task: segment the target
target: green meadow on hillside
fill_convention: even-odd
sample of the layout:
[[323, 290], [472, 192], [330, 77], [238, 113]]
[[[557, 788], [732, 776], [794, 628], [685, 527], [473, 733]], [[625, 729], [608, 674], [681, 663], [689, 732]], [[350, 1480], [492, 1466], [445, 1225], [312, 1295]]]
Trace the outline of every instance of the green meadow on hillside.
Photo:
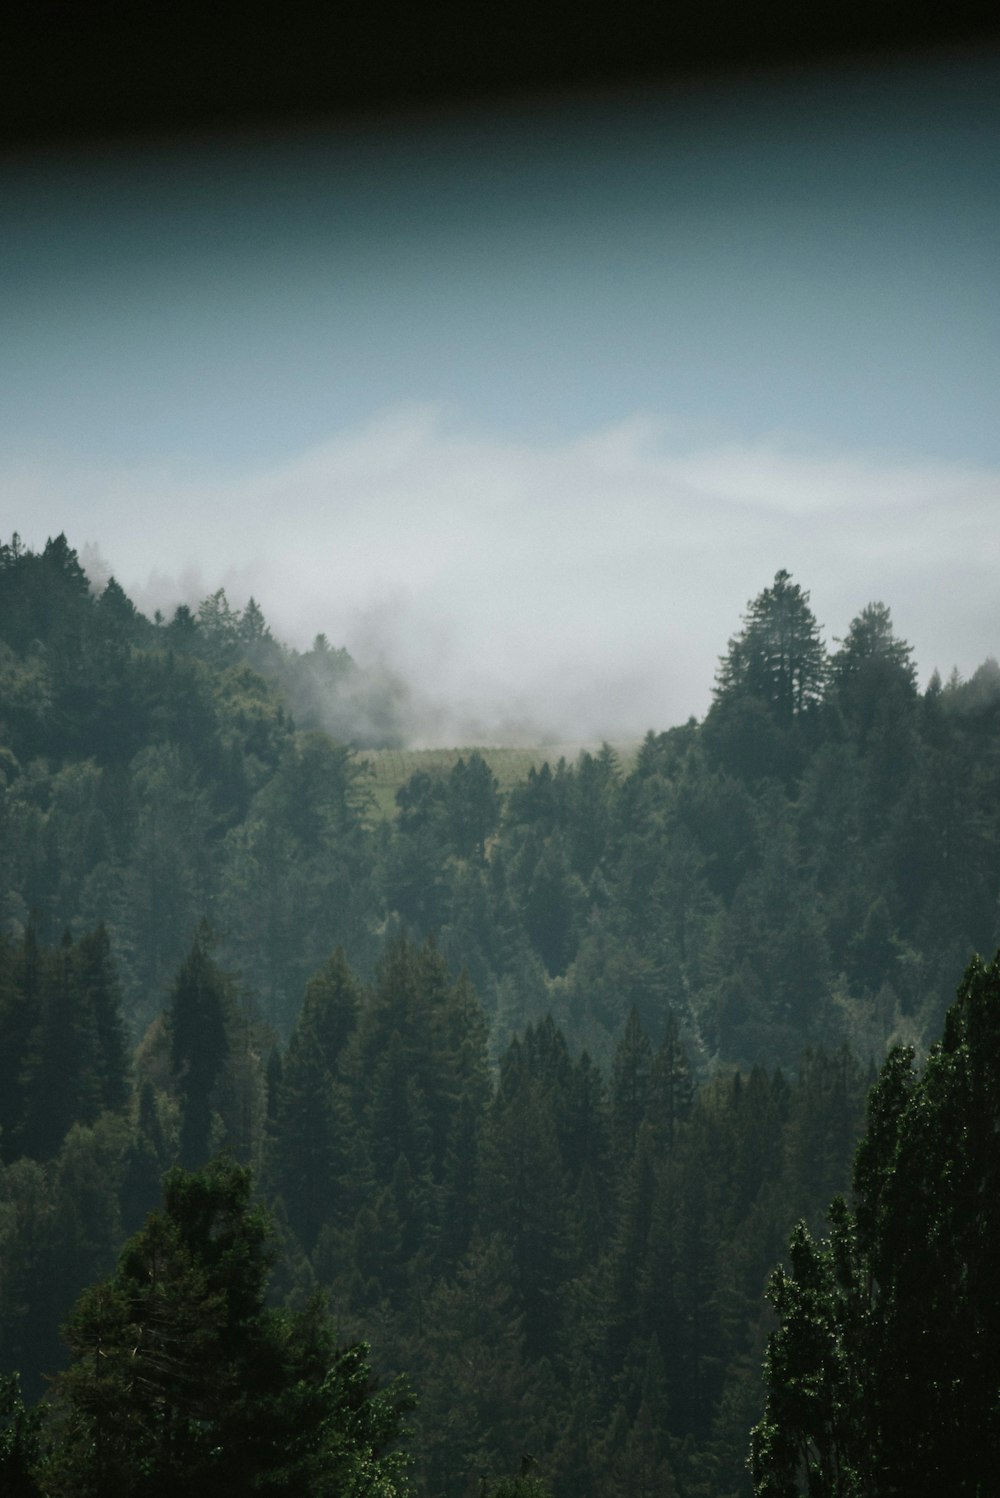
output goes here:
[[[446, 775], [460, 759], [478, 753], [496, 776], [501, 792], [505, 792], [528, 775], [531, 769], [538, 770], [546, 761], [554, 769], [562, 759], [572, 766], [583, 751], [595, 752], [601, 747], [597, 742], [514, 747], [476, 746], [419, 749], [365, 748], [356, 751], [356, 760], [369, 768], [376, 812], [382, 820], [391, 819], [396, 813], [395, 797], [397, 790], [419, 771], [432, 775]], [[637, 742], [612, 746], [625, 772], [633, 767], [639, 746]]]

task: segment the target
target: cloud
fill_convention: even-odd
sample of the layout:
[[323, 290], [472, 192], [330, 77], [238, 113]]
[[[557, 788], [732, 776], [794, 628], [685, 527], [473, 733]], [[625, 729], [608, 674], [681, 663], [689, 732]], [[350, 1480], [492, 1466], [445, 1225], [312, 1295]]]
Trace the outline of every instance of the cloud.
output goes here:
[[552, 741], [631, 737], [705, 712], [716, 663], [749, 600], [784, 566], [807, 588], [829, 642], [874, 597], [890, 604], [898, 631], [913, 643], [924, 674], [957, 663], [966, 674], [997, 647], [996, 577], [1000, 574], [1000, 471], [891, 455], [831, 451], [781, 433], [745, 444], [647, 415], [570, 440], [531, 443], [471, 427], [448, 410], [411, 404], [385, 413], [267, 469], [256, 472], [84, 467], [67, 462], [10, 471], [3, 477], [9, 525], [35, 546], [63, 528], [78, 549], [92, 542], [145, 609], [193, 602], [222, 584], [237, 605], [253, 593], [278, 635], [301, 647], [321, 630], [360, 660], [399, 672], [414, 687], [414, 733], [425, 742], [545, 735]]

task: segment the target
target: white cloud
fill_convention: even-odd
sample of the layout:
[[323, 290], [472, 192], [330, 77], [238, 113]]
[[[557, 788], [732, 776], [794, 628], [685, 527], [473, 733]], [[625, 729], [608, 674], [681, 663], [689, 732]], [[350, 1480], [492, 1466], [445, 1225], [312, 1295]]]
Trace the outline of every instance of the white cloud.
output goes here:
[[957, 664], [967, 672], [1000, 647], [996, 580], [1000, 573], [1000, 472], [882, 455], [823, 451], [781, 435], [749, 444], [685, 435], [677, 425], [644, 416], [573, 441], [531, 444], [464, 427], [453, 413], [413, 405], [387, 413], [263, 472], [202, 474], [156, 469], [87, 470], [69, 462], [8, 472], [4, 485], [7, 526], [34, 545], [63, 528], [78, 549], [93, 541], [124, 584], [151, 609], [198, 598], [223, 583], [237, 604], [253, 592], [278, 634], [304, 646], [320, 630], [364, 660], [381, 658], [412, 680], [428, 705], [423, 736], [450, 738], [467, 728], [498, 737], [517, 719], [558, 739], [630, 734], [667, 726], [707, 707], [715, 664], [749, 600], [784, 566], [807, 588], [830, 641], [872, 597], [890, 604], [899, 631], [913, 642], [923, 673]]

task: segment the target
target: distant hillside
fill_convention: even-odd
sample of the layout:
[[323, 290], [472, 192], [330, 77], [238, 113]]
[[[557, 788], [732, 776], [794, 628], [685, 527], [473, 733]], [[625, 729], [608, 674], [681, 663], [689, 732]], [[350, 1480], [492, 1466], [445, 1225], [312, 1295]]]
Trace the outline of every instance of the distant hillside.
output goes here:
[[221, 591], [170, 619], [142, 617], [113, 578], [96, 592], [65, 536], [33, 554], [15, 538], [0, 548], [0, 933], [54, 943], [105, 926], [133, 1035], [153, 1021], [203, 919], [211, 924], [221, 964], [282, 1037], [294, 1026], [308, 981], [338, 944], [363, 980], [371, 978], [395, 933], [433, 939], [453, 972], [466, 971], [491, 1024], [494, 1058], [512, 1034], [552, 1013], [573, 1046], [608, 1064], [631, 1008], [656, 1038], [673, 1012], [702, 1075], [721, 1064], [798, 1065], [803, 1048], [848, 1043], [863, 1057], [878, 1056], [891, 1039], [925, 1043], [941, 1029], [942, 1006], [973, 950], [991, 952], [1000, 939], [1000, 666], [988, 659], [968, 681], [933, 679], [922, 693], [910, 646], [895, 635], [888, 607], [869, 603], [830, 653], [803, 590], [783, 570], [749, 607], [722, 660], [706, 718], [649, 735], [640, 746], [551, 745], [403, 750], [407, 684], [369, 679], [322, 635], [301, 655], [274, 639], [256, 603], [235, 610]]
[[[595, 753], [601, 746], [596, 743], [578, 743], [509, 747], [491, 746], [421, 749], [359, 749], [355, 755], [356, 761], [368, 767], [376, 811], [384, 819], [397, 815], [396, 793], [417, 771], [432, 775], [447, 775], [459, 760], [476, 753], [486, 762], [496, 779], [501, 793], [507, 793], [532, 770], [538, 771], [545, 762], [554, 768], [562, 759], [569, 765], [574, 765], [582, 753]], [[623, 770], [627, 772], [633, 767], [640, 747], [637, 741], [611, 745]]]
[[[919, 688], [916, 665], [883, 604], [867, 604], [829, 652], [803, 590], [783, 571], [750, 605], [719, 666], [709, 713], [629, 745], [416, 750], [355, 748], [361, 723], [387, 745], [406, 688], [369, 691], [348, 657], [321, 637], [301, 656], [273, 640], [256, 604], [234, 611], [221, 592], [169, 620], [143, 618], [113, 579], [98, 593], [63, 536], [33, 555], [15, 540], [0, 549], [0, 1484], [7, 1494], [14, 1369], [33, 1399], [65, 1358], [57, 1334], [80, 1290], [111, 1272], [123, 1240], [159, 1202], [161, 1177], [174, 1161], [194, 1170], [220, 1148], [248, 1166], [279, 1217], [280, 1295], [304, 1307], [322, 1290], [344, 1335], [370, 1344], [380, 1377], [411, 1369], [418, 1387], [413, 1498], [577, 1498], [748, 1498], [746, 1435], [763, 1411], [757, 1370], [771, 1323], [760, 1292], [797, 1218], [818, 1230], [823, 1206], [845, 1185], [872, 1067], [895, 1041], [930, 1047], [971, 953], [1000, 944], [1000, 665]], [[133, 1332], [118, 1294], [83, 1304], [124, 1331], [105, 1372], [131, 1400]], [[537, 1461], [519, 1489], [489, 1479]], [[310, 1490], [348, 1495], [337, 1468]], [[178, 1257], [187, 1326], [193, 1271]], [[83, 1491], [62, 1479], [42, 1488], [43, 1498]], [[132, 1479], [87, 1488], [138, 1493]]]

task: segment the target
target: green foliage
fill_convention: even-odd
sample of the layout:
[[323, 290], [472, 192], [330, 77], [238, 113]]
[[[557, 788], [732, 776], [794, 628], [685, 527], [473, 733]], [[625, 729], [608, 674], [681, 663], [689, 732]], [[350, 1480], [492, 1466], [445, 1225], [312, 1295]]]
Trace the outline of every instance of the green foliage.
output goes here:
[[[823, 1204], [845, 1186], [867, 1078], [890, 1040], [929, 1044], [969, 950], [996, 944], [1000, 854], [1000, 673], [994, 662], [919, 693], [911, 654], [881, 603], [863, 608], [827, 665], [807, 597], [784, 573], [750, 607], [724, 661], [708, 718], [648, 736], [637, 750], [351, 751], [348, 742], [399, 743], [399, 684], [371, 681], [322, 637], [302, 656], [276, 643], [257, 604], [236, 609], [222, 593], [151, 625], [112, 581], [97, 598], [63, 537], [37, 558], [15, 542], [0, 553], [0, 931], [0, 1354], [33, 1399], [60, 1361], [55, 1329], [86, 1282], [108, 1275], [121, 1243], [159, 1202], [161, 1177], [178, 1158], [196, 1167], [223, 1144], [254, 1168], [278, 1219], [283, 1267], [273, 1291], [303, 1314], [320, 1284], [349, 1336], [371, 1338], [380, 1369], [412, 1368], [424, 1388], [416, 1481], [437, 1498], [468, 1498], [530, 1451], [557, 1498], [651, 1490], [697, 1498], [746, 1498], [741, 1433], [760, 1416], [759, 1365], [768, 1328], [760, 1291], [797, 1215], [809, 1224], [798, 1258], [838, 1317], [850, 1304], [839, 1271], [894, 1219], [900, 1124], [917, 1077], [903, 1062], [878, 1091], [878, 1140], [851, 1230], [820, 1243]], [[930, 1295], [905, 1245], [925, 1231], [914, 1214], [888, 1265], [904, 1297]], [[829, 1460], [858, 1464], [843, 1421], [823, 1436]], [[953, 1215], [931, 1234], [943, 1280], [955, 1273], [942, 1244], [962, 1227]], [[812, 1318], [789, 1339], [788, 1359], [806, 1360]], [[905, 1421], [908, 1385], [878, 1418]], [[219, 938], [191, 937], [208, 911]], [[836, 1398], [851, 1403], [849, 1367]]]
[[41, 1412], [25, 1410], [17, 1374], [0, 1375], [0, 1489], [7, 1498], [39, 1498], [39, 1490], [34, 1474], [41, 1458]]
[[918, 1076], [906, 1051], [892, 1053], [870, 1098], [868, 1132], [858, 1148], [854, 1174], [855, 1210], [838, 1197], [830, 1210], [830, 1239], [817, 1246], [801, 1223], [791, 1240], [791, 1273], [776, 1271], [769, 1295], [782, 1324], [770, 1339], [765, 1369], [769, 1397], [763, 1421], [754, 1429], [751, 1459], [756, 1494], [766, 1498], [789, 1498], [802, 1491], [821, 1498], [887, 1493], [980, 1495], [991, 1490], [1000, 1453], [1000, 1389], [993, 1352], [1000, 1329], [1000, 1302], [994, 1269], [1000, 1238], [1000, 1172], [994, 1138], [1000, 1125], [1000, 957], [989, 966], [975, 959], [946, 1018], [944, 1035]]
[[125, 1247], [113, 1278], [86, 1291], [66, 1327], [73, 1362], [54, 1383], [54, 1453], [43, 1475], [47, 1495], [118, 1495], [286, 1493], [356, 1495], [373, 1493], [389, 1498], [400, 1490], [402, 1458], [386, 1449], [399, 1438], [409, 1397], [402, 1387], [375, 1393], [364, 1347], [335, 1350], [328, 1320], [315, 1302], [298, 1314], [269, 1309], [264, 1299], [269, 1264], [267, 1217], [251, 1203], [249, 1173], [219, 1159], [197, 1174], [174, 1169], [165, 1181], [164, 1206]]
[[[277, 644], [253, 599], [240, 612], [221, 592], [163, 626], [141, 619], [115, 582], [95, 598], [64, 538], [36, 557], [16, 542], [5, 548], [0, 600], [3, 784], [0, 788], [0, 919], [17, 939], [34, 911], [46, 942], [68, 927], [74, 939], [103, 921], [133, 1031], [146, 1028], [207, 910], [220, 933], [218, 956], [282, 1037], [290, 1034], [307, 980], [338, 943], [359, 972], [370, 977], [385, 935], [405, 925], [421, 939], [433, 934], [454, 972], [466, 965], [495, 1024], [493, 1059], [511, 1034], [551, 1009], [600, 1063], [609, 1063], [631, 1004], [654, 1037], [672, 1009], [697, 1066], [774, 1060], [793, 1066], [803, 1043], [833, 1047], [844, 1037], [865, 1053], [894, 1037], [928, 1043], [942, 1021], [941, 997], [970, 948], [988, 949], [997, 937], [995, 890], [1000, 873], [1000, 797], [996, 666], [918, 696], [910, 647], [896, 637], [885, 605], [867, 604], [825, 668], [807, 596], [784, 572], [750, 606], [723, 664], [707, 720], [649, 736], [639, 751], [544, 755], [540, 750], [369, 751], [364, 762], [326, 736], [325, 695], [345, 691], [354, 665], [321, 639], [301, 658]], [[400, 799], [391, 824], [374, 820], [396, 788]], [[312, 731], [296, 732], [289, 707]]]
[[627, 1165], [635, 1150], [640, 1128], [646, 1116], [651, 1096], [653, 1053], [649, 1039], [642, 1027], [637, 1010], [633, 1005], [629, 1012], [621, 1040], [615, 1054], [612, 1072], [612, 1116], [616, 1143], [621, 1163]]
[[348, 1204], [343, 1198], [353, 1195], [347, 1183], [356, 1170], [361, 1141], [354, 1137], [346, 1107], [344, 1086], [340, 1076], [340, 1060], [356, 1025], [362, 1001], [360, 988], [347, 966], [343, 950], [338, 949], [307, 986], [304, 1003], [289, 1042], [275, 1096], [269, 1178], [284, 1199], [290, 1223], [305, 1248], [313, 1249], [322, 1226], [342, 1216]]
[[898, 757], [900, 734], [904, 724], [912, 718], [917, 702], [916, 670], [912, 660], [912, 648], [894, 634], [889, 608], [880, 603], [871, 603], [852, 621], [847, 635], [830, 661], [830, 674], [833, 700], [862, 749], [875, 744], [883, 746], [890, 735]]
[[806, 732], [822, 701], [827, 681], [827, 660], [818, 625], [808, 605], [809, 595], [792, 581], [786, 570], [776, 573], [773, 585], [748, 604], [742, 631], [731, 639], [717, 674], [713, 706], [705, 724], [706, 744], [722, 767], [753, 782], [772, 776], [790, 784], [800, 774], [807, 745]]
[[484, 1488], [484, 1498], [551, 1498], [551, 1491], [544, 1480], [530, 1473], [531, 1458], [525, 1458], [524, 1463], [527, 1470], [515, 1476], [502, 1478]]
[[724, 700], [727, 695], [745, 695], [763, 702], [779, 722], [787, 722], [817, 706], [822, 697], [826, 674], [826, 660], [816, 621], [808, 606], [809, 595], [793, 582], [787, 570], [777, 572], [773, 584], [748, 604], [742, 632], [730, 640], [727, 654], [722, 660], [716, 684], [716, 700]]
[[122, 1109], [128, 1101], [128, 1062], [118, 986], [103, 926], [74, 942], [68, 930], [56, 950], [41, 946], [33, 923], [16, 945], [10, 943], [0, 955], [0, 1147], [6, 1161], [22, 1153], [41, 1160], [55, 1157], [72, 1123], [93, 1123], [103, 1109]]
[[179, 1161], [189, 1168], [202, 1164], [211, 1152], [210, 1139], [217, 1088], [229, 1050], [229, 1033], [233, 1003], [226, 981], [209, 954], [210, 933], [203, 926], [175, 980], [168, 1013], [171, 1071], [183, 1106]]

